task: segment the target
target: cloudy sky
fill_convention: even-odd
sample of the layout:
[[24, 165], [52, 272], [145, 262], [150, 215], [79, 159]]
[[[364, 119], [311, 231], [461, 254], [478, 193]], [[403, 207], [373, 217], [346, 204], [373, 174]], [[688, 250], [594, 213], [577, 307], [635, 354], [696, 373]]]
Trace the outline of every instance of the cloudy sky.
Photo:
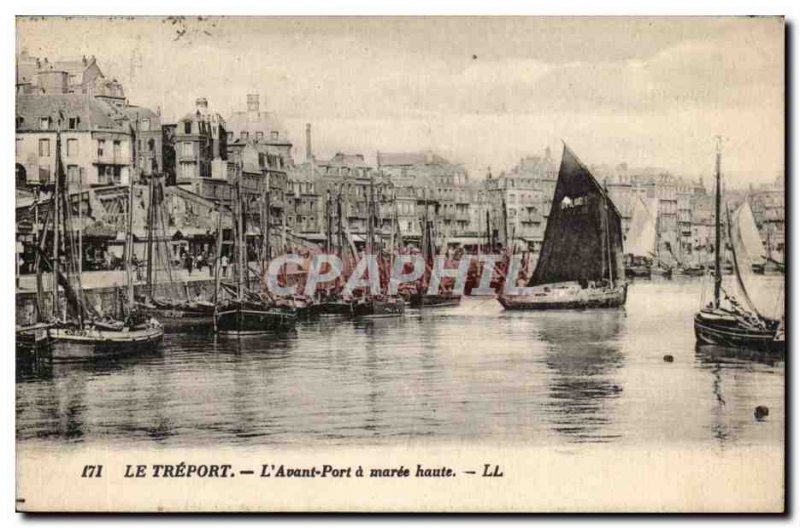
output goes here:
[[172, 20], [157, 18], [89, 18], [17, 20], [17, 48], [50, 60], [95, 55], [105, 75], [121, 80], [132, 103], [161, 109], [167, 119], [175, 119], [193, 108], [195, 97], [208, 97], [211, 108], [225, 116], [245, 106], [246, 93], [261, 93], [262, 107], [278, 113], [294, 142], [296, 161], [304, 160], [304, 123], [313, 123], [315, 155], [322, 158], [338, 152], [360, 152], [373, 161], [376, 152], [433, 149], [482, 177], [490, 165], [494, 174], [511, 167], [524, 155], [540, 154], [548, 145], [558, 152], [563, 138], [587, 164], [626, 162], [634, 166], [658, 166], [686, 176], [711, 175], [713, 168], [713, 137], [718, 134], [725, 136], [724, 166], [730, 185], [770, 182], [783, 171], [784, 135], [784, 36], [782, 19], [730, 18], [469, 18], [223, 18]]

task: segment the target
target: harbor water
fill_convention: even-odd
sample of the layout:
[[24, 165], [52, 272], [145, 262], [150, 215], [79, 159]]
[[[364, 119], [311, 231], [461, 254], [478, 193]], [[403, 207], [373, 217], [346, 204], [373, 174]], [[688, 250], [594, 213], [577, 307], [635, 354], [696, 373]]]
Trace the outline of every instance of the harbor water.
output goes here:
[[[784, 360], [711, 347], [696, 349], [691, 318], [701, 305], [703, 279], [679, 278], [633, 281], [624, 309], [506, 313], [493, 298], [465, 298], [459, 307], [407, 312], [403, 318], [352, 320], [329, 317], [298, 323], [296, 330], [282, 334], [239, 339], [216, 338], [208, 330], [168, 331], [160, 348], [150, 353], [85, 362], [18, 362], [16, 390], [17, 439], [25, 443], [197, 446], [224, 444], [309, 446], [433, 442], [498, 442], [579, 448], [584, 443], [654, 446], [690, 444], [704, 446], [781, 446], [784, 438]], [[760, 294], [778, 300], [784, 276], [758, 277]], [[755, 406], [768, 406], [770, 415], [761, 420], [754, 419]]]

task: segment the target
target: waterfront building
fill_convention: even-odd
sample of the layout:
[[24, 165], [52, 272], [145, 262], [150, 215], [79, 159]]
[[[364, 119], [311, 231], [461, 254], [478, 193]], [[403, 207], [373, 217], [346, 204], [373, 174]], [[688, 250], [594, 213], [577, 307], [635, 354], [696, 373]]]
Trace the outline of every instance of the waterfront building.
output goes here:
[[750, 188], [750, 202], [754, 218], [765, 247], [768, 251], [776, 253], [773, 257], [782, 262], [785, 249], [785, 184], [783, 175], [779, 175], [771, 184], [763, 185], [757, 188]]
[[164, 160], [168, 183], [183, 186], [197, 194], [213, 200], [229, 200], [227, 135], [224, 118], [220, 114], [209, 111], [207, 98], [197, 98], [195, 110], [186, 114], [174, 124], [164, 125]]
[[61, 130], [61, 154], [69, 185], [75, 187], [81, 182], [86, 186], [111, 185], [128, 185], [134, 163], [131, 131], [129, 117], [118, 108], [91, 96], [79, 94], [48, 94], [44, 95], [18, 95], [16, 99], [16, 175], [18, 184], [31, 185], [47, 184], [54, 180], [57, 132]]
[[[379, 171], [387, 177], [398, 190], [397, 195], [402, 197], [401, 230], [406, 237], [415, 238], [421, 235], [421, 227], [413, 222], [414, 217], [421, 219], [424, 214], [426, 204], [432, 208], [430, 217], [436, 220], [435, 231], [442, 240], [461, 236], [470, 230], [470, 193], [468, 189], [468, 175], [463, 166], [451, 162], [433, 151], [392, 153], [378, 152], [376, 158]], [[416, 195], [417, 203], [412, 205], [412, 195]]]

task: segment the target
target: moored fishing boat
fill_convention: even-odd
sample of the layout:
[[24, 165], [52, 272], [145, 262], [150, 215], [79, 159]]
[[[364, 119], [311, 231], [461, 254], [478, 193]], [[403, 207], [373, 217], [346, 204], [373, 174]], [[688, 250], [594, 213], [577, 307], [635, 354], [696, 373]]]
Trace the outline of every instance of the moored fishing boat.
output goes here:
[[[102, 355], [134, 352], [160, 343], [164, 331], [159, 322], [142, 314], [135, 306], [133, 298], [133, 281], [131, 271], [131, 258], [133, 251], [132, 228], [132, 210], [134, 177], [130, 178], [127, 201], [127, 235], [125, 241], [127, 296], [127, 308], [116, 319], [102, 315], [87, 303], [81, 282], [82, 268], [81, 226], [79, 221], [77, 241], [72, 226], [73, 203], [69, 198], [69, 182], [65, 176], [61, 156], [61, 134], [59, 129], [56, 139], [56, 167], [52, 201], [53, 215], [53, 254], [50, 260], [39, 247], [39, 257], [52, 270], [52, 312], [46, 326], [52, 359], [83, 359]], [[64, 293], [64, 311], [61, 313], [60, 290]], [[82, 199], [78, 205], [78, 214], [80, 218], [82, 205]]]
[[638, 194], [633, 194], [632, 199], [632, 208], [631, 221], [624, 244], [625, 258], [625, 276], [632, 278], [649, 278], [652, 273], [652, 265], [656, 252], [657, 233], [656, 228], [656, 221], [650, 210]]
[[694, 316], [694, 330], [698, 345], [714, 345], [740, 349], [753, 350], [776, 353], [785, 353], [785, 336], [782, 320], [768, 317], [761, 313], [749, 295], [743, 276], [747, 272], [751, 270], [747, 255], [746, 242], [748, 227], [738, 222], [734, 222], [726, 206], [728, 237], [730, 241], [733, 269], [739, 294], [744, 301], [743, 305], [723, 288], [721, 206], [722, 202], [721, 185], [721, 150], [718, 142], [716, 157], [716, 183], [715, 206], [716, 210], [715, 241], [714, 298]]
[[224, 286], [232, 298], [220, 298], [219, 274], [217, 273], [215, 290], [218, 296], [214, 308], [213, 318], [214, 332], [222, 336], [241, 337], [270, 333], [275, 331], [288, 329], [294, 327], [297, 317], [297, 310], [291, 305], [278, 305], [269, 295], [252, 292], [247, 289], [248, 275], [247, 250], [244, 235], [246, 228], [246, 216], [242, 196], [242, 173], [241, 160], [237, 161], [236, 194], [234, 213], [234, 268], [236, 282], [235, 286]]
[[53, 359], [69, 360], [74, 359], [86, 359], [107, 355], [138, 351], [157, 346], [161, 341], [164, 333], [162, 325], [156, 319], [149, 319], [137, 324], [127, 326], [118, 321], [106, 323], [102, 321], [97, 321], [81, 325], [72, 323], [61, 323], [50, 327], [48, 331], [53, 342]]
[[537, 266], [528, 284], [528, 291], [523, 294], [502, 294], [497, 298], [506, 310], [532, 310], [617, 307], [626, 304], [627, 284], [624, 279], [621, 219], [619, 212], [604, 190], [591, 173], [565, 143], [551, 209]]
[[372, 318], [387, 317], [398, 317], [403, 315], [405, 311], [405, 302], [399, 297], [371, 296], [355, 300], [352, 306], [352, 314], [356, 317], [368, 317]]
[[446, 307], [459, 306], [461, 302], [461, 296], [450, 292], [443, 292], [435, 294], [417, 292], [409, 295], [409, 308], [423, 308]]

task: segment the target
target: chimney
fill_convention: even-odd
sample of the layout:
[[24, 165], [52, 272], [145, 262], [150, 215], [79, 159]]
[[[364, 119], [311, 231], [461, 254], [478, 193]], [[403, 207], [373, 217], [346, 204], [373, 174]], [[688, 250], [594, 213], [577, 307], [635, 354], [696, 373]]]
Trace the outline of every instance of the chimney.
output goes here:
[[206, 114], [208, 110], [208, 102], [206, 98], [197, 98], [196, 101], [196, 109], [198, 113], [202, 114]]
[[259, 94], [247, 94], [247, 112], [258, 113], [259, 111]]
[[68, 93], [68, 75], [66, 71], [52, 70], [44, 70], [37, 73], [38, 84], [43, 94], [51, 95], [54, 94], [64, 94]]
[[[306, 135], [306, 161], [309, 162], [313, 160], [313, 155], [311, 139], [311, 123], [306, 123], [305, 133]], [[257, 106], [257, 101], [256, 104]]]

